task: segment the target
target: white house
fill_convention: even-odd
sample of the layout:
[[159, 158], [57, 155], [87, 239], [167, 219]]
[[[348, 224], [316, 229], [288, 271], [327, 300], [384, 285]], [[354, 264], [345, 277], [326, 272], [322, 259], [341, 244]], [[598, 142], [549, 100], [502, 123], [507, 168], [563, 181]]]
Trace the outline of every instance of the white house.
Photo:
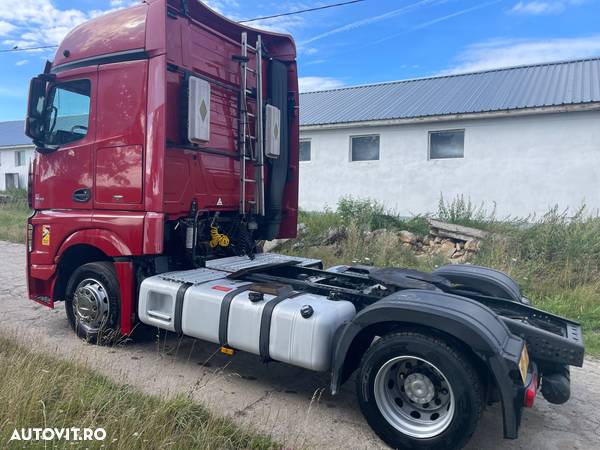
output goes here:
[[441, 195], [448, 201], [460, 194], [468, 197], [476, 204], [485, 203], [490, 209], [495, 202], [497, 215], [525, 216], [531, 213], [543, 214], [553, 205], [575, 208], [584, 203], [591, 209], [600, 209], [600, 58], [590, 59], [352, 87], [302, 94], [300, 106], [301, 128], [300, 205], [305, 210], [318, 210], [335, 206], [340, 198], [347, 196], [376, 199], [401, 215], [435, 212]]
[[4, 191], [13, 188], [27, 188], [27, 179], [30, 161], [33, 156], [34, 150], [31, 140], [24, 135], [23, 128], [23, 121], [12, 121], [8, 122], [0, 122], [0, 191]]

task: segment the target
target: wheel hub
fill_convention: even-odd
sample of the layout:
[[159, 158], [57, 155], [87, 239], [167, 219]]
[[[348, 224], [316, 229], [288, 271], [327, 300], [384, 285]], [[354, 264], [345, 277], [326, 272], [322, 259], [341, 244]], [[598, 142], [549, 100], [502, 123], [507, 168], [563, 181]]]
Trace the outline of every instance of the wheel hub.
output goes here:
[[420, 373], [413, 373], [408, 376], [404, 382], [404, 386], [405, 392], [409, 399], [418, 404], [425, 404], [430, 402], [433, 400], [435, 393], [435, 389], [431, 380], [426, 376]]
[[99, 281], [92, 279], [84, 279], [76, 288], [73, 298], [73, 309], [75, 314], [83, 324], [93, 330], [99, 329], [107, 321], [110, 310], [110, 306], [107, 293], [105, 288]]

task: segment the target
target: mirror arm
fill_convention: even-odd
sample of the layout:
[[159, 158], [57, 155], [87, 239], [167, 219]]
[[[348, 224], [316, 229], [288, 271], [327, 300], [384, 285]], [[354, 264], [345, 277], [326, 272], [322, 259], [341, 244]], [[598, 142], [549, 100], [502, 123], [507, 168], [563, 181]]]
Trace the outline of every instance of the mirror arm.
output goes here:
[[55, 151], [59, 149], [59, 145], [49, 145], [39, 140], [33, 140], [33, 142], [36, 147], [36, 151], [43, 154], [47, 154]]
[[56, 75], [54, 74], [39, 74], [37, 78], [47, 82], [54, 82], [56, 79]]

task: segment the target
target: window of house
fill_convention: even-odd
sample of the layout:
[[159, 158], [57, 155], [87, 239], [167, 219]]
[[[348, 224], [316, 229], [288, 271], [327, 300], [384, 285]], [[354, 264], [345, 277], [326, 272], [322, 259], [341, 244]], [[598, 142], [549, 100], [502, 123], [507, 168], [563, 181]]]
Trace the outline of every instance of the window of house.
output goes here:
[[6, 190], [17, 189], [20, 187], [19, 184], [19, 177], [18, 173], [6, 173], [5, 176], [5, 188]]
[[435, 159], [464, 158], [464, 146], [465, 130], [445, 130], [443, 131], [434, 131], [429, 133], [429, 159]]
[[48, 100], [51, 105], [47, 115], [47, 122], [45, 126], [46, 135], [45, 140], [47, 144], [56, 145], [61, 145], [76, 141], [83, 138], [87, 135], [88, 129], [90, 106], [90, 100], [91, 84], [89, 80], [76, 80], [67, 82], [54, 86], [50, 92]]
[[15, 166], [17, 167], [26, 165], [26, 152], [24, 151], [15, 151]]
[[302, 140], [301, 142], [300, 140], [299, 159], [301, 161], [311, 161], [311, 141], [309, 140]]
[[379, 160], [380, 154], [380, 135], [368, 135], [366, 136], [351, 136], [351, 161], [368, 161]]

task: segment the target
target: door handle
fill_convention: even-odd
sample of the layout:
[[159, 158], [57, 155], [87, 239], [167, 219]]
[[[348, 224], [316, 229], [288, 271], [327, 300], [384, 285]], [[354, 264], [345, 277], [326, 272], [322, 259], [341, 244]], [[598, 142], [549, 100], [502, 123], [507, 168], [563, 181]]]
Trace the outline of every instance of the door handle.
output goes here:
[[91, 198], [91, 190], [86, 188], [87, 189], [79, 189], [73, 192], [73, 200], [76, 202], [83, 203], [88, 202]]

